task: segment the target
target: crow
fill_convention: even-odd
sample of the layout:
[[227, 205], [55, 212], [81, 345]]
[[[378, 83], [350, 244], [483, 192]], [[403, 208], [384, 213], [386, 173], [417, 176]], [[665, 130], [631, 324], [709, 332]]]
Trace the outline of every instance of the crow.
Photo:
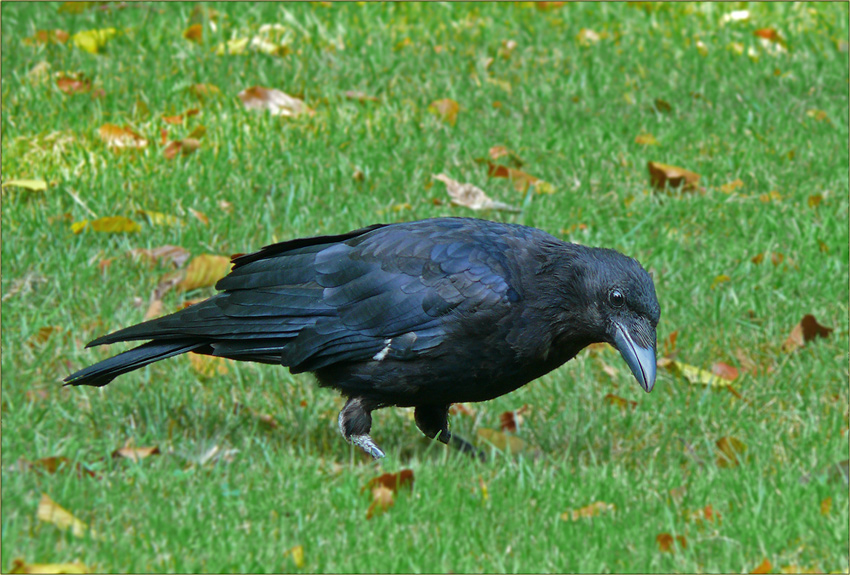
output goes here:
[[415, 422], [424, 435], [474, 454], [475, 448], [449, 431], [448, 414], [451, 403], [484, 401], [506, 394], [564, 364], [591, 343], [608, 342], [618, 350], [641, 387], [650, 393], [656, 378], [656, 327], [661, 313], [652, 279], [637, 261], [613, 250], [566, 243], [536, 228], [476, 219], [451, 217], [370, 226], [344, 234], [297, 239], [267, 246], [252, 254], [234, 256], [230, 273], [215, 285], [220, 293], [180, 311], [105, 335], [89, 343], [87, 347], [126, 341], [148, 342], [67, 376], [66, 385], [104, 386], [120, 375], [163, 359], [189, 352], [240, 360], [288, 366], [292, 373], [314, 372], [320, 386], [336, 388], [347, 400], [337, 419], [342, 437], [378, 459], [385, 455], [370, 436], [373, 410], [389, 406], [414, 407]]

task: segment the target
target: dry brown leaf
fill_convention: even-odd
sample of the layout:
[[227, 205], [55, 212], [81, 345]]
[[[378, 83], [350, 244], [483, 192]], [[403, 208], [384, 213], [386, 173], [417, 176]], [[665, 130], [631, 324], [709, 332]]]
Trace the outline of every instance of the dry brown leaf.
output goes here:
[[37, 564], [39, 563], [28, 564], [21, 559], [14, 559], [12, 565], [11, 574], [82, 574], [89, 573], [91, 569], [81, 562]]
[[758, 574], [762, 575], [771, 573], [773, 569], [771, 562], [766, 558], [758, 566], [748, 573], [754, 574]]
[[[523, 164], [523, 162], [519, 156], [513, 151], [502, 145], [496, 145], [498, 146], [493, 146], [489, 149], [488, 153], [491, 159], [495, 161], [501, 158], [506, 158], [511, 165], [516, 168], [520, 168]], [[483, 162], [484, 160], [475, 159], [478, 162]]]
[[630, 408], [634, 408], [637, 406], [637, 402], [633, 400], [629, 400], [610, 393], [604, 396], [603, 400], [607, 403], [611, 405], [615, 405], [623, 409]]
[[819, 324], [812, 314], [807, 314], [802, 319], [793, 329], [791, 333], [783, 344], [783, 350], [788, 353], [800, 348], [806, 343], [811, 341], [819, 337], [823, 338], [827, 338], [834, 329], [828, 328]]
[[226, 276], [230, 270], [230, 259], [224, 256], [207, 254], [203, 254], [192, 259], [186, 269], [185, 276], [177, 286], [179, 291], [190, 291], [198, 288], [212, 286], [219, 280]]
[[63, 328], [59, 326], [44, 326], [39, 328], [37, 332], [30, 337], [27, 341], [27, 345], [31, 348], [44, 345], [51, 337], [54, 334], [63, 332]]
[[512, 212], [520, 212], [518, 208], [489, 198], [483, 190], [470, 183], [461, 183], [454, 180], [443, 174], [439, 174], [432, 177], [445, 183], [450, 197], [452, 205], [467, 207], [474, 210], [496, 210]]
[[595, 517], [605, 513], [610, 513], [616, 511], [616, 505], [599, 501], [575, 510], [568, 510], [561, 514], [561, 519], [566, 521], [567, 520], [576, 521], [583, 519]]
[[74, 470], [78, 478], [87, 477], [98, 478], [97, 474], [87, 468], [78, 462], [74, 464], [67, 458], [63, 456], [54, 456], [50, 457], [42, 458], [32, 462], [22, 459], [18, 463], [18, 469], [25, 470], [23, 469], [39, 472], [44, 472], [50, 474], [54, 474], [60, 471], [66, 471]]
[[494, 164], [488, 161], [488, 176], [496, 178], [506, 178], [512, 181], [516, 190], [522, 192], [526, 191], [529, 186], [539, 186], [545, 182], [538, 178], [520, 170], [501, 165]]
[[205, 225], [209, 225], [209, 219], [204, 213], [199, 211], [192, 208], [188, 208], [189, 212], [198, 220]]
[[373, 500], [367, 511], [366, 518], [370, 519], [376, 515], [386, 512], [394, 503], [394, 492], [391, 490], [383, 486], [377, 486], [372, 490]]
[[66, 31], [59, 29], [54, 29], [52, 30], [37, 30], [35, 34], [31, 37], [24, 38], [23, 43], [27, 45], [46, 44], [51, 44], [56, 43], [65, 44], [71, 36]]
[[[65, 509], [52, 500], [46, 493], [43, 493], [37, 509], [37, 519], [41, 521], [53, 524], [63, 531], [70, 528], [73, 534], [78, 537], [83, 537], [88, 529], [87, 525]], [[95, 531], [91, 530], [92, 536], [95, 536]]]
[[163, 313], [163, 303], [161, 299], [151, 299], [149, 305], [143, 318], [143, 321], [147, 321], [161, 316]]
[[191, 255], [189, 251], [181, 247], [172, 245], [166, 245], [154, 248], [136, 248], [127, 252], [128, 256], [144, 259], [153, 264], [159, 263], [160, 264], [171, 265], [176, 268], [180, 267], [188, 260]]
[[460, 110], [459, 104], [454, 100], [446, 98], [434, 101], [428, 107], [428, 111], [435, 115], [442, 121], [452, 126], [456, 124], [458, 114]]
[[820, 513], [823, 515], [829, 515], [832, 507], [832, 497], [827, 497], [821, 501], [820, 506]]
[[476, 412], [463, 403], [455, 403], [450, 406], [449, 411], [450, 415], [457, 415], [459, 414], [468, 417], [474, 418]]
[[657, 162], [649, 161], [648, 168], [652, 186], [660, 190], [664, 190], [668, 188], [677, 188], [681, 187], [683, 191], [693, 191], [699, 189], [698, 183], [700, 175], [682, 168]]
[[64, 74], [59, 74], [56, 80], [56, 84], [58, 89], [67, 95], [86, 93], [91, 90], [91, 81], [80, 73], [73, 76], [69, 76]]
[[238, 95], [246, 109], [269, 111], [274, 116], [296, 117], [304, 114], [315, 115], [315, 111], [310, 108], [300, 99], [289, 95], [277, 89], [254, 86], [241, 91]]
[[184, 138], [186, 139], [169, 142], [163, 151], [163, 155], [168, 159], [174, 159], [178, 154], [186, 156], [196, 151], [201, 145], [200, 141], [194, 138]]
[[125, 126], [123, 127], [108, 123], [101, 126], [98, 130], [98, 135], [110, 148], [123, 149], [137, 149], [147, 147], [148, 141], [130, 128]]
[[756, 265], [757, 265], [761, 264], [764, 259], [764, 254], [762, 253], [758, 253], [757, 255], [751, 258], [751, 262]]
[[398, 491], [402, 486], [412, 490], [414, 479], [414, 472], [410, 469], [404, 469], [396, 473], [385, 473], [370, 480], [364, 489], [373, 489], [376, 487], [381, 486], [394, 492]]
[[534, 2], [535, 6], [538, 10], [542, 11], [555, 10], [561, 8], [568, 3], [564, 1], [537, 1], [539, 2]]
[[687, 543], [685, 537], [682, 535], [673, 536], [668, 533], [661, 533], [656, 536], [656, 541], [661, 552], [674, 553], [674, 541], [678, 542], [681, 548], [687, 548]]
[[503, 432], [516, 433], [521, 426], [523, 421], [522, 414], [529, 408], [525, 405], [518, 409], [504, 412], [500, 414], [500, 427]]
[[201, 24], [197, 23], [189, 26], [183, 33], [183, 37], [188, 40], [196, 43], [201, 44], [203, 40], [203, 28]]
[[158, 446], [148, 447], [133, 447], [128, 444], [114, 451], [111, 455], [114, 458], [125, 458], [135, 462], [153, 455], [162, 454]]
[[733, 381], [739, 377], [739, 371], [735, 367], [722, 362], [714, 362], [711, 367], [711, 372], [716, 375], [728, 381]]
[[807, 204], [810, 208], [814, 208], [820, 205], [824, 197], [820, 194], [816, 194], [814, 195], [810, 195], [807, 200]]
[[719, 467], [728, 468], [737, 467], [740, 463], [739, 457], [747, 450], [747, 446], [741, 441], [734, 437], [723, 436], [716, 441], [716, 445], [721, 454], [716, 458], [716, 462]]

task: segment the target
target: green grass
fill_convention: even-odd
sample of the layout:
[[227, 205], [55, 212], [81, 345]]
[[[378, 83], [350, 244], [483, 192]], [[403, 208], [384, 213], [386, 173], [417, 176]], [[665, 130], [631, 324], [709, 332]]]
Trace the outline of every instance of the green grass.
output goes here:
[[[194, 5], [158, 4], [66, 14], [55, 4], [2, 4], [2, 177], [48, 180], [44, 194], [4, 188], [2, 219], [2, 563], [80, 561], [100, 571], [298, 571], [289, 549], [304, 546], [304, 571], [365, 572], [523, 571], [742, 572], [769, 558], [774, 567], [848, 570], [848, 489], [832, 468], [848, 457], [848, 13], [847, 4], [592, 4], [542, 11], [526, 5], [205, 4], [220, 12], [215, 32], [205, 19], [202, 47], [183, 39]], [[131, 248], [179, 244], [195, 254], [248, 252], [279, 239], [347, 231], [371, 223], [476, 213], [448, 205], [439, 173], [483, 187], [495, 199], [524, 206], [521, 214], [488, 216], [533, 225], [570, 241], [615, 248], [638, 259], [653, 273], [662, 310], [659, 343], [678, 330], [678, 360], [705, 368], [718, 360], [740, 367], [739, 348], [760, 367], [734, 381], [741, 398], [661, 372], [654, 393], [644, 395], [615, 353], [585, 354], [519, 391], [474, 407], [475, 418], [455, 416], [453, 429], [483, 445], [477, 430], [499, 427], [499, 413], [529, 405], [518, 435], [529, 446], [520, 456], [497, 452], [483, 464], [421, 438], [408, 409], [377, 412], [372, 434], [389, 456], [379, 465], [349, 447], [335, 431], [340, 398], [305, 376], [269, 366], [231, 363], [228, 373], [203, 379], [183, 356], [125, 376], [104, 389], [62, 389], [60, 378], [119, 350], [82, 349], [98, 335], [142, 320], [150, 293], [169, 270], [123, 256]], [[524, 160], [523, 170], [552, 183], [556, 193], [524, 196], [477, 161], [494, 145], [507, 145]], [[302, 96], [316, 116], [287, 119], [245, 110], [235, 94], [257, 84]], [[262, 23], [286, 25], [292, 40], [289, 55], [214, 55], [216, 43], [255, 34]], [[369, 478], [404, 468], [414, 469], [416, 486], [387, 512], [366, 521]], [[68, 44], [26, 45], [23, 40], [43, 28], [75, 32], [109, 27], [120, 31], [97, 56]], [[659, 193], [648, 188], [647, 160], [677, 165], [701, 173], [705, 193]], [[169, 126], [169, 138], [183, 138], [198, 124], [208, 129], [198, 152], [167, 161], [160, 147], [161, 116], [201, 108], [184, 126]], [[101, 538], [77, 537], [35, 517], [42, 492], [92, 526]], [[26, 74], [44, 60], [52, 72], [83, 72], [104, 95], [64, 95], [51, 79], [39, 84]], [[144, 151], [113, 153], [99, 140], [96, 130], [106, 122], [130, 126], [152, 142]], [[808, 312], [836, 331], [790, 355], [781, 350], [791, 328]], [[137, 234], [71, 233], [70, 223], [95, 216], [131, 216], [143, 225]], [[15, 462], [59, 455], [94, 469], [100, 479], [22, 470]], [[732, 436], [748, 446], [739, 467], [721, 468], [715, 441]], [[163, 452], [137, 463], [109, 458], [127, 439]], [[616, 511], [573, 523], [560, 515], [597, 501], [615, 504]], [[427, 112], [430, 102], [451, 97], [462, 106], [455, 126]], [[776, 55], [760, 45], [754, 29], [778, 28], [788, 51]], [[134, 212], [140, 208], [180, 216], [183, 226], [151, 226]], [[662, 554], [655, 540], [660, 532], [686, 536], [688, 548]], [[200, 102], [184, 88], [199, 82], [217, 85], [222, 95]], [[720, 523], [700, 523], [689, 515], [708, 504], [723, 517]], [[167, 312], [212, 289], [165, 297]], [[751, 21], [721, 24], [724, 12], [748, 7]], [[609, 392], [638, 403], [624, 412], [603, 400]], [[234, 402], [275, 418], [275, 428], [234, 407]], [[601, 34], [599, 42], [584, 47], [576, 38], [583, 27]], [[360, 103], [343, 97], [347, 90], [364, 91], [381, 101]], [[62, 328], [40, 344], [32, 338], [47, 325]], [[634, 143], [644, 131], [655, 135], [659, 147]], [[726, 194], [719, 187], [740, 177], [744, 186]], [[507, 39], [517, 43], [509, 58], [499, 53]], [[230, 456], [203, 461], [214, 446]], [[207, 226], [191, 215], [190, 208], [208, 215]], [[830, 496], [833, 508], [823, 515], [820, 503]], [[115, 258], [103, 273], [97, 263]]]

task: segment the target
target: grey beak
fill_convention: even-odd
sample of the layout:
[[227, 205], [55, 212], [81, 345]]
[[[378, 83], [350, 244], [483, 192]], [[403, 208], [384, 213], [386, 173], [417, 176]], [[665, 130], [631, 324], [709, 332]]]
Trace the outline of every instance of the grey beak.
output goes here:
[[[655, 346], [645, 347], [638, 344], [626, 328], [618, 323], [615, 327], [614, 341], [616, 347], [631, 370], [641, 387], [647, 392], [652, 391], [656, 378], [656, 361]], [[655, 338], [653, 333], [653, 343]]]

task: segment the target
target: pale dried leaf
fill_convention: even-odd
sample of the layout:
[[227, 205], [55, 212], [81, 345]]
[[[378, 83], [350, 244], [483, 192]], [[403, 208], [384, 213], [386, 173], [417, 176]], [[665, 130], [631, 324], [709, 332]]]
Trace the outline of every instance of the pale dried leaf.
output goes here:
[[485, 192], [471, 183], [466, 183], [462, 184], [450, 178], [444, 174], [438, 174], [433, 177], [445, 183], [453, 205], [467, 207], [474, 210], [496, 210], [514, 212], [519, 212], [520, 209], [498, 201], [493, 200], [487, 196]]

